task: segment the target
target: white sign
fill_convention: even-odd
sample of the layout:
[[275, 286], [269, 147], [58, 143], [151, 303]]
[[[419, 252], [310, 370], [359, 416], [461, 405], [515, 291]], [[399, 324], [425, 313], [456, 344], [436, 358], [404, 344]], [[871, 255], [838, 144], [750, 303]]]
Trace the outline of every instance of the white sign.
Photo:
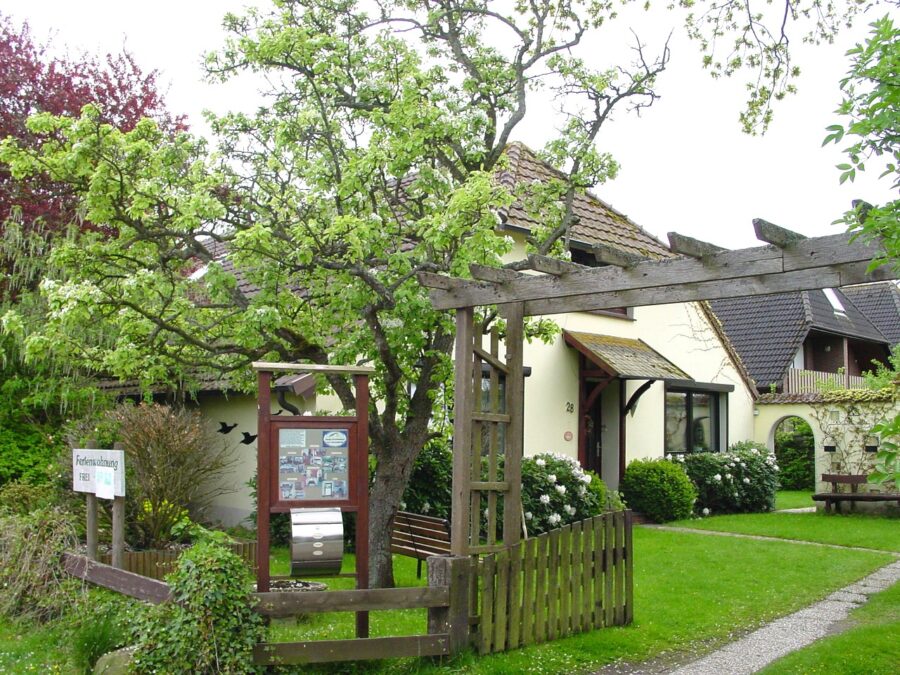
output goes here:
[[108, 499], [125, 496], [125, 473], [124, 450], [72, 449], [73, 467], [73, 491], [91, 493], [101, 498]]

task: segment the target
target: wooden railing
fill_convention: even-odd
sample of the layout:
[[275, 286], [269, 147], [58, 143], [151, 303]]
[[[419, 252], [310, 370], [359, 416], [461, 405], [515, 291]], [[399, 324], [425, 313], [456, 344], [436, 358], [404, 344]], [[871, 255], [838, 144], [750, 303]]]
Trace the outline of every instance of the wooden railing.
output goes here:
[[630, 510], [600, 515], [523, 541], [501, 552], [484, 556], [477, 575], [480, 600], [475, 640], [478, 651], [483, 654], [517, 648], [603, 627], [631, 623], [633, 616], [632, 520]]
[[797, 369], [789, 369], [782, 381], [782, 392], [795, 394], [806, 393], [818, 393], [823, 383], [845, 388], [865, 388], [865, 378], [860, 376], [848, 375], [844, 373], [834, 373]]

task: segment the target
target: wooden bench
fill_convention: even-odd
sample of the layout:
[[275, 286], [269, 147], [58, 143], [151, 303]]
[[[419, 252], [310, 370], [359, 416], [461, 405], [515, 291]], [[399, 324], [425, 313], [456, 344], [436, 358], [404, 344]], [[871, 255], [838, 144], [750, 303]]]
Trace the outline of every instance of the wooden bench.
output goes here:
[[[851, 509], [855, 502], [883, 502], [896, 501], [900, 507], [900, 493], [870, 493], [858, 491], [858, 486], [867, 483], [867, 475], [860, 475], [822, 474], [822, 481], [831, 483], [831, 492], [817, 493], [812, 496], [813, 501], [825, 501], [825, 511], [831, 513], [834, 505], [837, 505], [837, 513], [841, 512], [840, 503], [845, 502], [851, 502]], [[839, 485], [850, 485], [850, 492], [839, 491]]]
[[449, 523], [446, 519], [401, 511], [398, 511], [394, 519], [391, 540], [391, 552], [412, 557], [417, 559], [417, 577], [421, 579], [422, 563], [430, 556], [450, 554], [450, 530]]

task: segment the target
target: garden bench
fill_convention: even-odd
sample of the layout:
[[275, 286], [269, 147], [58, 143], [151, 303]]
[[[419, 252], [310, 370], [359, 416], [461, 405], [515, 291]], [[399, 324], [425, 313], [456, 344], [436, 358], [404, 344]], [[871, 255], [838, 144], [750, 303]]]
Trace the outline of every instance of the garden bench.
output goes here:
[[391, 552], [412, 557], [417, 559], [417, 578], [421, 578], [422, 564], [429, 556], [446, 555], [450, 554], [450, 528], [448, 520], [441, 518], [402, 511], [398, 511], [394, 519], [391, 538]]
[[[867, 483], [867, 475], [822, 474], [822, 481], [831, 483], [831, 492], [816, 493], [811, 497], [815, 501], [825, 501], [825, 512], [831, 512], [833, 506], [837, 505], [837, 513], [841, 512], [840, 506], [841, 502], [851, 502], [851, 509], [855, 502], [885, 502], [896, 501], [900, 507], [900, 493], [870, 493], [858, 492], [858, 486]], [[850, 492], [839, 491], [839, 485], [850, 485]]]

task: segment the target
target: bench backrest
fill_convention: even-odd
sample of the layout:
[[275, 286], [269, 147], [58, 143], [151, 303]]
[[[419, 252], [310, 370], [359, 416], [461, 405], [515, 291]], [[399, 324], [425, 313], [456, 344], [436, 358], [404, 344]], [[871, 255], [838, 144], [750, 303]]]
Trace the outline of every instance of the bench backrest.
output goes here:
[[833, 492], [838, 492], [838, 485], [851, 485], [851, 491], [856, 492], [858, 486], [867, 483], [867, 475], [824, 474], [823, 474], [822, 475], [822, 481], [831, 483]]
[[391, 541], [391, 552], [418, 558], [424, 558], [431, 555], [444, 555], [450, 553], [450, 536], [449, 523], [446, 519], [400, 511], [398, 511], [394, 519]]

